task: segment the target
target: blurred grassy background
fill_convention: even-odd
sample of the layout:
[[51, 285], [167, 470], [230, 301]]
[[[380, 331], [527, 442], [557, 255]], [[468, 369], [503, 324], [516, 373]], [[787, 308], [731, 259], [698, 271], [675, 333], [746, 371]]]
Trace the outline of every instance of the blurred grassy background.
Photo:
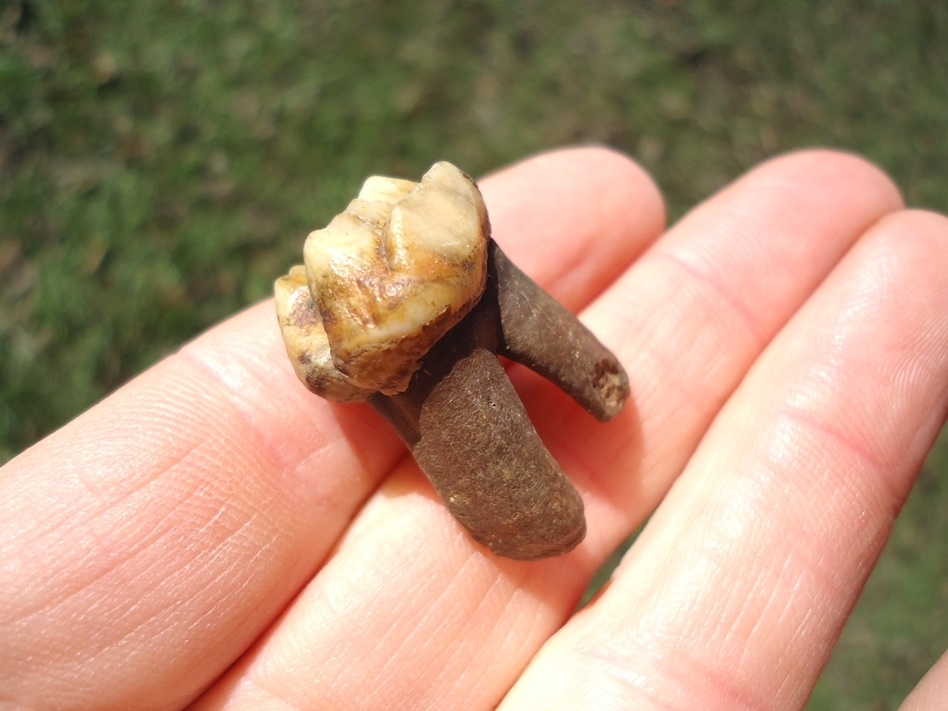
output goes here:
[[[911, 3], [877, 0], [687, 2], [423, 0], [409, 4], [368, 0], [292, 2], [1, 0], [0, 5], [0, 464], [207, 326], [270, 293], [272, 279], [297, 260], [303, 236], [335, 214], [371, 172], [416, 177], [436, 159], [449, 159], [476, 175], [545, 148], [573, 142], [603, 142], [629, 152], [652, 171], [668, 196], [672, 218], [758, 161], [788, 149], [820, 143], [845, 147], [873, 158], [897, 179], [911, 204], [948, 211], [948, 5], [938, 0]], [[810, 704], [813, 709], [890, 709], [948, 644], [947, 448], [942, 441], [931, 458], [883, 560]]]

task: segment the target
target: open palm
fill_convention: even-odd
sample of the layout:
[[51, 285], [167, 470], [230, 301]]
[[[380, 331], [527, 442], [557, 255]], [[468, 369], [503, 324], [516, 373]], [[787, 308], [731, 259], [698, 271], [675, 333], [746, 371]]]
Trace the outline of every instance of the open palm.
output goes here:
[[[946, 414], [948, 382], [948, 219], [904, 208], [890, 179], [858, 157], [813, 150], [769, 161], [709, 199], [666, 232], [660, 194], [641, 170], [616, 153], [590, 147], [544, 154], [481, 181], [496, 239], [513, 261], [574, 311], [624, 362], [633, 394], [619, 419], [600, 425], [549, 383], [518, 367], [510, 370], [540, 434], [584, 497], [589, 527], [587, 540], [567, 556], [532, 564], [497, 558], [475, 543], [446, 510], [390, 428], [365, 406], [334, 406], [304, 391], [289, 366], [270, 302], [249, 309], [198, 338], [2, 469], [0, 495], [0, 701], [28, 708], [370, 709], [801, 708], [810, 693]], [[576, 615], [574, 609], [597, 566], [650, 514], [650, 521], [600, 596]], [[906, 708], [929, 708], [948, 695], [948, 659], [942, 659], [906, 703]]]

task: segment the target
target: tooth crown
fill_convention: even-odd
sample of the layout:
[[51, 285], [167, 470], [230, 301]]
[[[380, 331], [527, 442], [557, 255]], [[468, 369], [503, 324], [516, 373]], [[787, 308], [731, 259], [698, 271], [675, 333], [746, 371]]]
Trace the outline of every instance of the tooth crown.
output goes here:
[[275, 289], [279, 322], [287, 350], [300, 379], [313, 391], [331, 400], [359, 401], [378, 391], [388, 395], [404, 392], [428, 349], [471, 310], [485, 290], [487, 247], [490, 231], [485, 204], [473, 180], [448, 162], [438, 162], [427, 172], [420, 183], [376, 176], [366, 180], [357, 198], [325, 228], [311, 232], [304, 245], [304, 263], [276, 281]]

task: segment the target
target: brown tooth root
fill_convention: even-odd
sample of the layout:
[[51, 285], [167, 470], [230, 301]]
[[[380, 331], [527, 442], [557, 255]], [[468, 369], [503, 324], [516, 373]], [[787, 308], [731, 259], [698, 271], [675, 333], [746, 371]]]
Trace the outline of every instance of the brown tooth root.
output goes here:
[[[614, 416], [628, 395], [628, 381], [619, 363], [578, 320], [512, 265], [493, 241], [488, 246], [487, 284], [482, 298], [467, 317], [430, 350], [405, 393], [391, 396], [373, 395], [368, 401], [393, 424], [453, 515], [469, 530], [474, 538], [501, 556], [530, 560], [564, 554], [581, 542], [586, 530], [582, 499], [538, 436], [518, 396], [496, 356], [498, 351], [530, 366], [551, 379], [600, 420]], [[597, 368], [605, 361], [620, 385], [613, 390], [601, 386]]]
[[368, 401], [390, 421], [409, 446], [417, 462], [453, 514], [476, 539], [498, 555], [530, 561], [566, 553], [584, 539], [586, 528], [582, 499], [540, 439], [496, 354], [499, 343], [499, 315], [489, 275], [486, 293], [474, 310], [430, 351], [406, 392], [394, 396], [374, 395]]
[[407, 401], [411, 395], [373, 396], [369, 402], [387, 417], [393, 406], [398, 407], [401, 415], [416, 404], [417, 434], [407, 439], [413, 455], [453, 515], [467, 528], [475, 540], [489, 547], [496, 554], [514, 559], [531, 560], [567, 553], [583, 539], [586, 530], [582, 499], [540, 440], [504, 370], [493, 352], [479, 348], [457, 361], [441, 381], [434, 383], [423, 402]]
[[518, 269], [492, 240], [488, 253], [489, 275], [496, 274], [498, 303], [502, 332], [500, 353], [528, 367], [556, 384], [592, 415], [601, 421], [612, 419], [618, 414], [630, 394], [628, 377], [616, 358], [575, 316]]
[[496, 355], [511, 357], [550, 379], [599, 420], [614, 418], [629, 395], [628, 378], [618, 361], [575, 317], [516, 268], [489, 237], [490, 229], [483, 201], [473, 181], [448, 163], [439, 163], [418, 183], [371, 177], [346, 212], [307, 240], [305, 268], [297, 267], [276, 282], [278, 318], [291, 360], [301, 381], [322, 397], [343, 402], [366, 400], [392, 423], [450, 510], [476, 540], [500, 555], [524, 561], [565, 554], [583, 539], [586, 529], [582, 500], [539, 437]]

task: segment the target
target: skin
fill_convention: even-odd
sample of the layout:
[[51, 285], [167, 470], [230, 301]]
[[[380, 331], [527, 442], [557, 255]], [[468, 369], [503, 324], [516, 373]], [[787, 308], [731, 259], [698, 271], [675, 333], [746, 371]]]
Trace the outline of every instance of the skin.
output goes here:
[[[629, 373], [633, 397], [616, 421], [600, 425], [547, 382], [518, 368], [512, 374], [540, 434], [583, 495], [590, 533], [570, 555], [531, 564], [498, 558], [473, 542], [447, 512], [389, 427], [366, 406], [334, 406], [307, 393], [290, 370], [269, 302], [250, 308], [200, 337], [4, 467], [0, 479], [0, 697], [10, 708], [233, 709], [345, 708], [794, 709], [804, 705], [946, 414], [948, 382], [948, 219], [903, 208], [898, 191], [883, 173], [856, 156], [813, 150], [768, 161], [707, 200], [666, 232], [660, 195], [645, 174], [623, 156], [592, 147], [541, 155], [481, 181], [497, 240], [515, 263], [574, 311], [619, 357]], [[615, 546], [651, 513], [653, 517], [601, 596], [578, 614], [571, 614], [592, 573]], [[941, 658], [903, 707], [934, 709], [948, 683], [948, 658]]]

